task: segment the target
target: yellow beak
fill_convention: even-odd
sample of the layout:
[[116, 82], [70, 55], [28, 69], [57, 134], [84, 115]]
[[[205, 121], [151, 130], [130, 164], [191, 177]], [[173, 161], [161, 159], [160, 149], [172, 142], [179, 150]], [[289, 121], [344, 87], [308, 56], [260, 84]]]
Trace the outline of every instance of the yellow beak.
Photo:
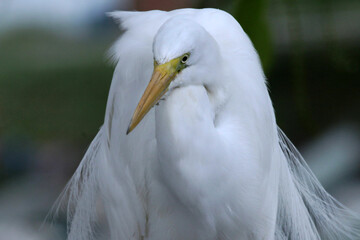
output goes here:
[[171, 82], [175, 77], [177, 73], [178, 64], [181, 59], [177, 58], [161, 65], [155, 65], [153, 73], [151, 79], [140, 100], [135, 110], [126, 133], [129, 134], [140, 122], [149, 111], [161, 98], [166, 92]]

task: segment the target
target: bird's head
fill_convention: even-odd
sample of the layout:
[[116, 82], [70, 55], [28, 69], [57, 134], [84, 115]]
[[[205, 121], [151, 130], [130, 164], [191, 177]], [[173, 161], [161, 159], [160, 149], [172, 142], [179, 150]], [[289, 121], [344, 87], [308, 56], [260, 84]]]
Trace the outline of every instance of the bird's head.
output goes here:
[[151, 79], [140, 100], [136, 108], [128, 128], [127, 134], [133, 130], [153, 106], [166, 94], [170, 94], [174, 88], [192, 85], [202, 85], [207, 86], [217, 79], [217, 69], [221, 69], [217, 66], [221, 63], [219, 50], [216, 42], [210, 34], [199, 24], [185, 17], [174, 17], [164, 23], [157, 33], [154, 39], [153, 44], [154, 69]]

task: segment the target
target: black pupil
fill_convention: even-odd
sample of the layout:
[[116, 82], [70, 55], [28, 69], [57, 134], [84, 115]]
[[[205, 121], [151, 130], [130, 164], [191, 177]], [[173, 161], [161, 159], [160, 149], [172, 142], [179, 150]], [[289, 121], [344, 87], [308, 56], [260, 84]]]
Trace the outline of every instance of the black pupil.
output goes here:
[[187, 62], [185, 61], [189, 58], [186, 56], [184, 56], [182, 60], [182, 62]]

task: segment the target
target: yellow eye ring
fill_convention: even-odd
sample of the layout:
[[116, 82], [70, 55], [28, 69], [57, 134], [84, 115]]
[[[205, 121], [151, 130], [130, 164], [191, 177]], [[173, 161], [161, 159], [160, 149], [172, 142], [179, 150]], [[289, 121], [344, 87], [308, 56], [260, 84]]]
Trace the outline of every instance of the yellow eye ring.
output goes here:
[[187, 53], [186, 56], [185, 54], [181, 60], [181, 63], [185, 64], [189, 57], [189, 56]]

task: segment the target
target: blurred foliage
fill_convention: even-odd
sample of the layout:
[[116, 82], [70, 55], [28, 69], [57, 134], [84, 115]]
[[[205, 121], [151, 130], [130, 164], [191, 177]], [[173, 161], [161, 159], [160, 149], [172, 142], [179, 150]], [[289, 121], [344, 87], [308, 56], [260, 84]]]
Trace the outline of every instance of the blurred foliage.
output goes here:
[[[286, 130], [297, 142], [323, 131], [335, 124], [342, 122], [353, 122], [358, 124], [360, 121], [360, 97], [359, 93], [360, 87], [360, 83], [358, 80], [360, 77], [360, 47], [344, 46], [341, 49], [342, 54], [335, 56], [331, 49], [320, 49], [304, 52], [301, 61], [302, 68], [304, 78], [302, 80], [306, 97], [305, 101], [306, 112], [310, 117], [296, 107], [299, 93], [296, 82], [292, 81], [298, 71], [294, 71], [294, 56], [290, 53], [277, 54], [274, 60], [274, 64], [268, 75], [270, 83], [270, 93], [274, 106], [279, 126]], [[303, 117], [310, 118], [310, 121], [305, 121]]]
[[69, 139], [87, 142], [94, 136], [97, 130], [102, 124], [109, 86], [112, 76], [112, 67], [106, 63], [104, 55], [112, 40], [108, 39], [89, 38], [84, 40], [67, 38], [34, 30], [27, 30], [12, 33], [0, 38], [0, 131], [2, 136], [18, 134], [26, 135], [32, 138], [40, 140], [49, 139]]
[[234, 7], [232, 13], [233, 15], [241, 25], [244, 30], [249, 36], [253, 43], [260, 57], [262, 64], [266, 73], [271, 64], [272, 56], [272, 51], [273, 53], [271, 38], [266, 16], [267, 14], [268, 0], [234, 0]]
[[[335, 3], [340, 1], [324, 0], [316, 2], [308, 2], [283, 0], [279, 3], [284, 7], [289, 40], [288, 51], [277, 53], [274, 59], [274, 63], [267, 75], [269, 80], [272, 99], [276, 110], [279, 125], [288, 130], [298, 141], [321, 132], [330, 127], [340, 122], [360, 122], [360, 112], [358, 107], [360, 103], [360, 83], [355, 80], [360, 78], [360, 69], [355, 66], [360, 66], [360, 44], [345, 44], [336, 40], [336, 25], [334, 13], [342, 11], [335, 8]], [[322, 26], [322, 34], [317, 43], [312, 43], [305, 40], [304, 32], [306, 31], [304, 23], [307, 19], [305, 14], [310, 11], [317, 13], [317, 18], [313, 20], [312, 24]], [[352, 2], [352, 0], [342, 1], [342, 4]], [[340, 18], [336, 18], [336, 21], [345, 21]]]
[[315, 131], [317, 127], [313, 124], [314, 122], [313, 115], [310, 109], [309, 98], [307, 90], [307, 84], [306, 77], [307, 79], [304, 63], [304, 45], [302, 32], [300, 15], [298, 2], [296, 1], [283, 0], [284, 5], [285, 9], [285, 14], [288, 20], [287, 23], [287, 28], [289, 33], [290, 55], [289, 60], [290, 66], [289, 64], [290, 73], [289, 82], [292, 83], [291, 87], [288, 89], [291, 91], [293, 100], [294, 101], [293, 108], [297, 110], [297, 115], [299, 116], [301, 125], [306, 130], [307, 134]]

